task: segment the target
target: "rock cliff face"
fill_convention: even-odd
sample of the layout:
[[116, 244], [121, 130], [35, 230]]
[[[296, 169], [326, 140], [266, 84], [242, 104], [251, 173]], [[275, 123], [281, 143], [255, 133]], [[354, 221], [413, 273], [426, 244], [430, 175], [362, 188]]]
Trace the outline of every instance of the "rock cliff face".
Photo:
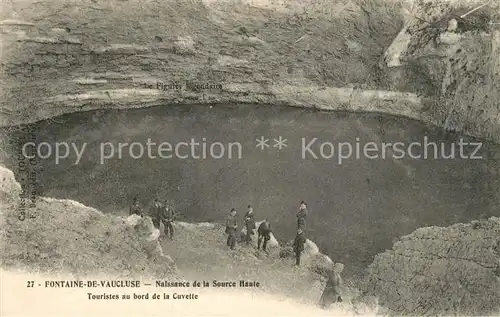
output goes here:
[[395, 77], [401, 83], [398, 88], [415, 87], [411, 90], [427, 95], [433, 99], [425, 102], [426, 106], [422, 115], [438, 125], [450, 130], [491, 138], [498, 142], [500, 138], [500, 108], [498, 102], [500, 87], [500, 26], [500, 4], [496, 1], [458, 0], [438, 1], [415, 0], [406, 5], [406, 15], [404, 27], [384, 54], [386, 64], [394, 70]]
[[127, 219], [107, 215], [71, 200], [60, 200], [43, 197], [38, 197], [34, 200], [25, 196], [24, 189], [15, 180], [12, 171], [0, 166], [0, 216], [2, 220], [0, 231], [1, 250], [2, 250], [1, 264], [2, 268], [11, 268], [51, 274], [72, 273], [76, 278], [99, 273], [119, 277], [129, 277], [148, 276], [176, 278], [176, 268], [169, 256], [164, 255], [158, 241], [158, 230], [154, 230], [150, 219], [134, 219], [133, 216]]
[[[416, 31], [406, 35], [412, 48], [405, 51], [416, 61], [404, 69], [409, 72], [418, 68], [421, 72], [408, 80], [390, 79], [382, 62], [384, 52], [399, 32], [403, 21], [399, 10], [401, 2], [366, 0], [324, 2], [315, 0], [278, 2], [270, 1], [165, 1], [59, 1], [52, 0], [43, 2], [5, 2], [0, 17], [0, 27], [2, 31], [1, 126], [30, 122], [70, 112], [106, 108], [129, 108], [168, 104], [233, 103], [237, 102], [286, 105], [331, 110], [372, 111], [407, 116], [443, 126], [461, 129], [476, 136], [495, 137], [500, 121], [495, 103], [498, 79], [498, 31], [492, 31], [494, 15], [483, 16], [486, 9], [470, 15], [480, 26], [471, 31], [460, 23], [457, 32], [440, 35], [440, 28], [428, 27], [421, 30], [413, 21], [407, 20]], [[438, 105], [431, 106], [418, 95], [422, 77], [432, 79], [430, 86], [441, 85], [443, 98]], [[426, 58], [424, 68], [416, 65], [421, 62], [420, 53], [429, 47], [429, 38], [438, 37], [442, 43], [452, 41], [445, 56]], [[431, 8], [423, 2], [414, 4], [419, 15], [440, 18], [449, 13], [444, 1], [435, 1], [438, 5]], [[435, 99], [435, 91], [427, 89], [431, 99]], [[459, 103], [464, 106], [450, 106]]]
[[474, 221], [468, 224], [458, 224], [445, 228], [433, 227], [421, 228], [397, 242], [392, 249], [378, 255], [369, 268], [368, 292], [379, 297], [380, 304], [399, 314], [426, 315], [444, 314], [449, 315], [485, 315], [498, 314], [500, 310], [500, 243], [500, 218], [493, 217], [488, 220]]

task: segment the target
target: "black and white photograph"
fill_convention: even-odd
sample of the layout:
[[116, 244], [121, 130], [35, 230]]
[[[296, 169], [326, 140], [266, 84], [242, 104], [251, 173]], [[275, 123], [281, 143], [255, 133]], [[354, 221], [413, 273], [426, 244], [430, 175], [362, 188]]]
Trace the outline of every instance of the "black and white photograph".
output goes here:
[[0, 5], [0, 313], [1, 317], [78, 316], [500, 316], [500, 0], [3, 0]]

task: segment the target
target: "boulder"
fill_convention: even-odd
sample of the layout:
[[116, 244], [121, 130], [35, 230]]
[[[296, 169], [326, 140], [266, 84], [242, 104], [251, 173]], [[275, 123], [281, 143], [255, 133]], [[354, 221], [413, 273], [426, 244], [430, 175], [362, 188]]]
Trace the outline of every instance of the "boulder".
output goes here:
[[312, 256], [307, 260], [309, 260], [307, 264], [310, 270], [315, 273], [325, 276], [327, 271], [327, 270], [331, 269], [334, 263], [333, 262], [329, 257], [323, 254], [319, 253]]
[[21, 192], [21, 188], [20, 184], [16, 180], [14, 174], [12, 171], [0, 165], [0, 194], [2, 198], [0, 201], [5, 203], [14, 201], [18, 199]]

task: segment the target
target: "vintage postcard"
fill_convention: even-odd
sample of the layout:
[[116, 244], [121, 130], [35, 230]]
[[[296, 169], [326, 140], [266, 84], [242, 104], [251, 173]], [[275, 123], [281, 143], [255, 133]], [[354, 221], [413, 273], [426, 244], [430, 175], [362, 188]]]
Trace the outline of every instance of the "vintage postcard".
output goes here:
[[4, 0], [0, 12], [0, 284], [0, 313], [1, 317], [86, 316], [500, 316], [500, 0]]

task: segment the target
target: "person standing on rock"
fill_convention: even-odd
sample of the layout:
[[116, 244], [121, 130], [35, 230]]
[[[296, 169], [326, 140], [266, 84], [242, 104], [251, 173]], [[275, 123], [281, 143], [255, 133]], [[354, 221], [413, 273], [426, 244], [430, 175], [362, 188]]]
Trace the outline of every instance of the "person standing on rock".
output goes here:
[[298, 229], [297, 234], [293, 243], [293, 248], [296, 258], [296, 266], [300, 266], [300, 259], [301, 255], [305, 248], [306, 238], [303, 230], [302, 229]]
[[160, 202], [159, 199], [155, 198], [151, 207], [150, 208], [150, 214], [155, 228], [160, 229], [160, 225], [162, 217], [162, 211], [163, 207]]
[[304, 201], [303, 200], [300, 204], [299, 210], [296, 215], [297, 219], [297, 229], [305, 230], [306, 226], [306, 217], [308, 212], [307, 211], [307, 207]]
[[175, 215], [174, 212], [173, 207], [169, 205], [167, 200], [165, 200], [162, 208], [161, 219], [164, 225], [164, 229], [165, 235], [170, 237], [171, 240], [173, 240], [173, 233], [174, 235], [172, 221], [173, 223]]
[[226, 220], [226, 234], [228, 234], [227, 242], [227, 246], [229, 246], [231, 250], [234, 250], [236, 242], [237, 225], [236, 214], [236, 209], [232, 208], [228, 217]]
[[257, 230], [258, 236], [258, 250], [260, 250], [261, 244], [263, 240], [262, 250], [267, 253], [266, 246], [267, 248], [267, 244], [271, 237], [270, 236], [272, 231], [271, 228], [270, 224], [266, 218], [259, 226]]
[[135, 214], [141, 216], [139, 217], [143, 217], [143, 213], [142, 208], [141, 208], [138, 200], [135, 196], [130, 207], [129, 214], [130, 215], [131, 215]]
[[246, 238], [245, 240], [246, 244], [250, 244], [252, 240], [252, 236], [256, 227], [254, 214], [251, 205], [248, 205], [248, 210], [244, 217], [244, 221], [246, 230]]
[[344, 269], [344, 265], [341, 263], [337, 263], [331, 267], [327, 272], [327, 276], [328, 280], [327, 280], [325, 288], [320, 299], [320, 303], [319, 304], [321, 308], [326, 309], [332, 304], [338, 302], [342, 302], [342, 298], [340, 294], [340, 288], [343, 283], [343, 281], [340, 275]]

